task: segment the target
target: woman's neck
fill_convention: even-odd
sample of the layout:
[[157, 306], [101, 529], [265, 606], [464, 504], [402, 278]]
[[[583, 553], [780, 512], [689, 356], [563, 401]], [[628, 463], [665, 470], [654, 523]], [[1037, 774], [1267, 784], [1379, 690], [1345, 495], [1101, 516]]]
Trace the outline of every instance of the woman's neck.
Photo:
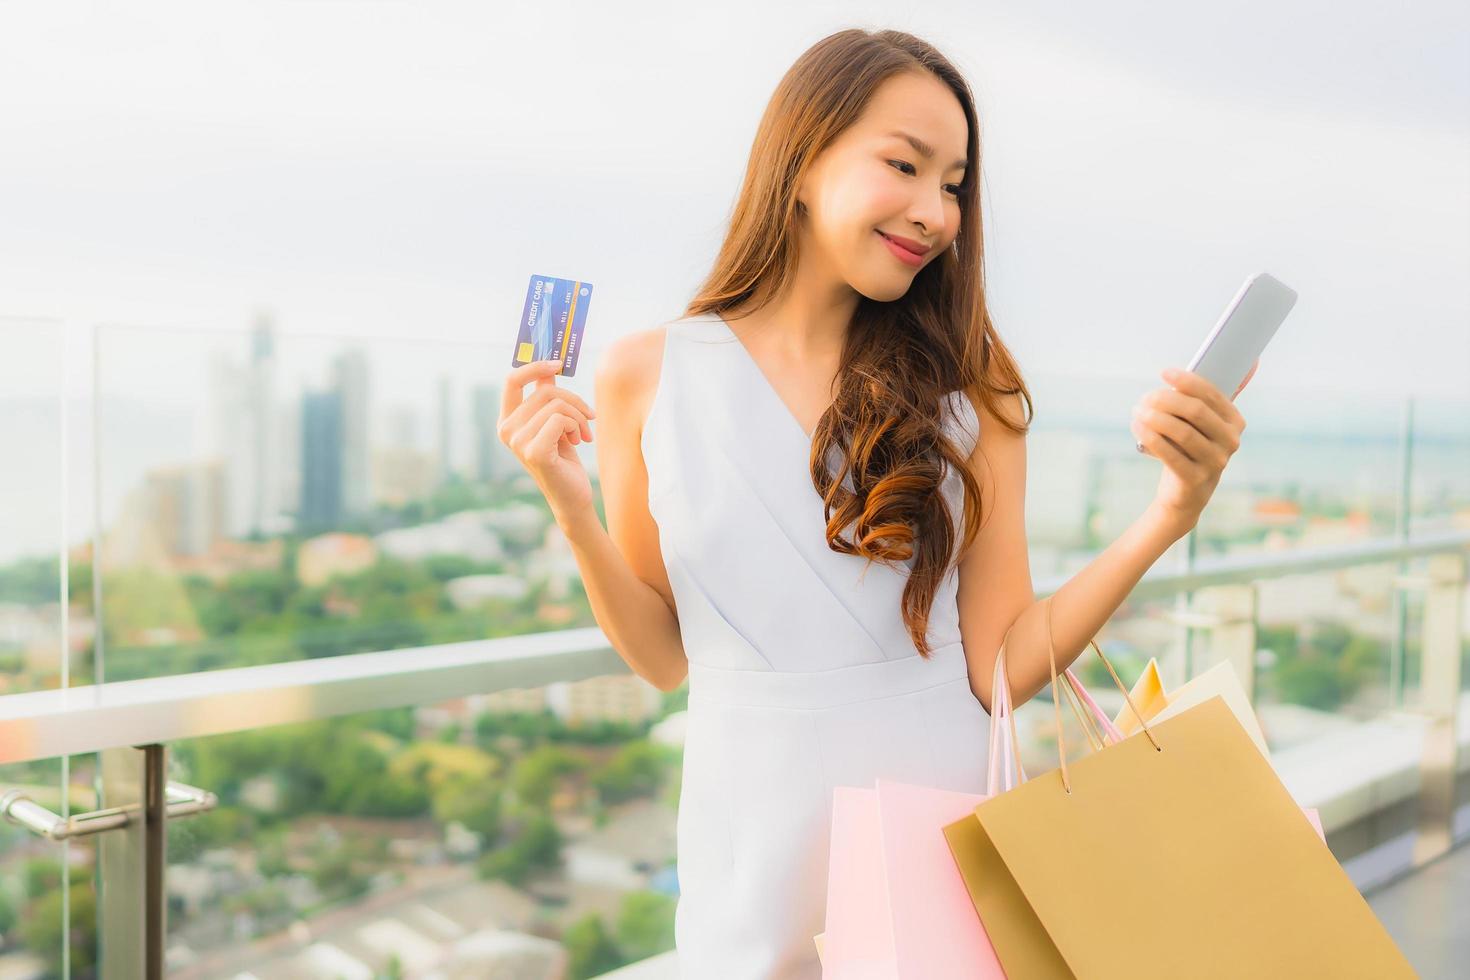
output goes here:
[[802, 277], [799, 273], [780, 294], [758, 310], [735, 309], [725, 317], [730, 320], [740, 319], [744, 325], [737, 328], [743, 338], [749, 336], [759, 338], [756, 342], [785, 362], [799, 364], [832, 363], [840, 357], [849, 325], [860, 295], [839, 277], [814, 282], [815, 276]]

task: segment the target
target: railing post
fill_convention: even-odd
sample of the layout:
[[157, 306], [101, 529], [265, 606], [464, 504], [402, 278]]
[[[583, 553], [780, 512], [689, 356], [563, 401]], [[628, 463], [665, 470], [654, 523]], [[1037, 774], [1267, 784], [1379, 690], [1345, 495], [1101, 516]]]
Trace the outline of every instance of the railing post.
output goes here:
[[1420, 708], [1428, 716], [1422, 757], [1418, 830], [1414, 842], [1413, 863], [1416, 868], [1448, 851], [1453, 844], [1457, 774], [1457, 716], [1461, 693], [1461, 668], [1462, 604], [1466, 578], [1465, 559], [1461, 552], [1428, 556], [1427, 574], [1422, 580], [1425, 590], [1420, 679]]
[[101, 752], [102, 805], [140, 810], [142, 817], [99, 837], [98, 932], [100, 975], [108, 980], [160, 980], [163, 976], [163, 944], [165, 929], [164, 873], [166, 836], [165, 745], [151, 744], [141, 746], [106, 749]]
[[[1182, 661], [1179, 669], [1181, 673], [1172, 683], [1181, 685], [1189, 680], [1195, 675], [1194, 662], [1195, 635], [1193, 630], [1187, 623], [1188, 613], [1195, 605], [1197, 593], [1193, 591], [1184, 591], [1176, 596], [1174, 612], [1187, 621], [1182, 624], [1181, 644], [1182, 648]], [[1178, 565], [1185, 574], [1191, 574], [1195, 569], [1198, 546], [1197, 526], [1191, 528], [1184, 537]]]
[[1255, 654], [1257, 643], [1257, 588], [1254, 582], [1235, 584], [1204, 587], [1195, 593], [1187, 623], [1195, 629], [1209, 629], [1210, 635], [1211, 666], [1222, 661], [1231, 662], [1243, 688], [1255, 701]]
[[[1414, 400], [1411, 395], [1405, 401], [1401, 412], [1399, 468], [1395, 514], [1395, 539], [1402, 543], [1409, 543], [1412, 516], [1412, 471], [1414, 440]], [[1404, 705], [1404, 693], [1408, 612], [1406, 597], [1401, 589], [1393, 589], [1391, 597], [1391, 621], [1388, 679], [1388, 699], [1391, 706], [1401, 709]], [[1409, 565], [1408, 559], [1400, 558], [1395, 563], [1396, 575], [1404, 575]]]

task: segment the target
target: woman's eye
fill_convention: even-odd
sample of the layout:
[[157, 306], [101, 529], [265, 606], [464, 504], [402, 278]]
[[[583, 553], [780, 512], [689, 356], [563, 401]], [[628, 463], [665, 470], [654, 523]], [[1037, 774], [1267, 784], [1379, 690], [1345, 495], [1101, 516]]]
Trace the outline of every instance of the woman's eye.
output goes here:
[[[910, 173], [917, 173], [912, 164], [901, 160], [889, 160], [888, 163], [896, 165], [895, 169], [900, 169], [901, 172]], [[961, 197], [961, 185], [953, 184], [945, 186], [954, 189], [949, 192], [958, 199]], [[904, 171], [902, 168], [908, 168]]]

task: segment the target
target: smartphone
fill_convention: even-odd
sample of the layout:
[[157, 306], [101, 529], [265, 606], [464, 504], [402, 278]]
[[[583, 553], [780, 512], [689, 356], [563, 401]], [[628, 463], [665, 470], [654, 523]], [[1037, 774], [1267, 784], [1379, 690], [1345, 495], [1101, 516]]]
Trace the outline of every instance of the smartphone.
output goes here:
[[1247, 278], [1187, 365], [1187, 370], [1205, 378], [1231, 398], [1295, 303], [1298, 294], [1279, 280], [1264, 271]]

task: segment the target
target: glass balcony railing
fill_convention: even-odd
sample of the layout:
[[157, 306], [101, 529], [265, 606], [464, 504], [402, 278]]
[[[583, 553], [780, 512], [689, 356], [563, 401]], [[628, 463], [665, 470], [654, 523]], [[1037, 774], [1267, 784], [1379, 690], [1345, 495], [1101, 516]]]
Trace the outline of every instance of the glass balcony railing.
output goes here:
[[[1, 321], [0, 456], [9, 464], [0, 522], [0, 787], [13, 819], [0, 822], [0, 976], [87, 977], [156, 960], [166, 976], [472, 976], [593, 977], [619, 968], [670, 977], [683, 690], [666, 696], [632, 675], [596, 627], [572, 557], [533, 485], [493, 435], [508, 347], [287, 336], [263, 321], [240, 333], [104, 327], [78, 332], [44, 321]], [[1320, 807], [1331, 848], [1366, 893], [1470, 833], [1470, 725], [1464, 563], [1470, 548], [1470, 405], [1348, 397], [1319, 417], [1270, 409], [1293, 400], [1253, 380], [1247, 437], [1199, 527], [1151, 570], [1096, 640], [1128, 681], [1153, 657], [1171, 686], [1228, 661], [1251, 691], [1279, 771], [1302, 803]], [[1050, 593], [1132, 520], [1151, 495], [1158, 464], [1133, 452], [1127, 407], [1146, 386], [1039, 377], [1026, 510], [1038, 594]], [[191, 787], [211, 794], [201, 813], [101, 830], [48, 821], [121, 807], [139, 813], [182, 810]], [[1028, 772], [1056, 764], [1042, 731], [1053, 715], [1045, 694], [1017, 712]], [[1109, 711], [1121, 700], [1091, 660], [1078, 661], [1085, 681]], [[590, 399], [594, 350], [568, 385]]]

